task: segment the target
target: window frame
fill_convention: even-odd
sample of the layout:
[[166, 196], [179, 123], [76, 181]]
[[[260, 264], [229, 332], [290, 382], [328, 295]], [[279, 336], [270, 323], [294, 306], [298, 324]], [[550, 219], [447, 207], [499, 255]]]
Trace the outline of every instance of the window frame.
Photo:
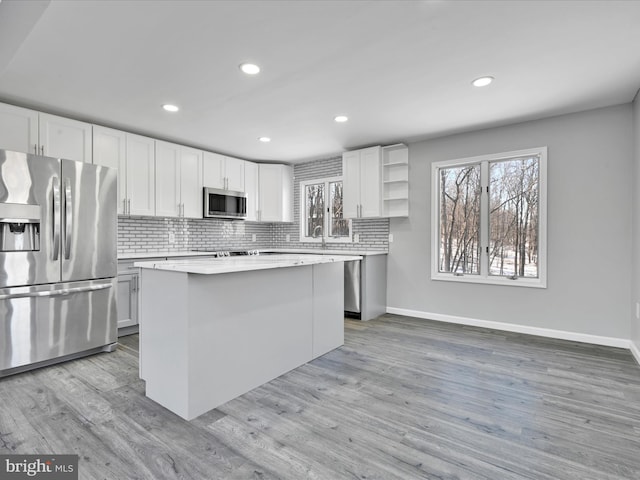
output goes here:
[[[547, 288], [547, 146], [527, 149], [435, 162], [432, 163], [431, 176], [431, 280], [442, 281], [510, 286], [541, 288]], [[487, 250], [489, 243], [489, 203], [490, 199], [487, 189], [490, 180], [489, 175], [489, 162], [503, 161], [527, 156], [539, 158], [539, 164], [538, 261], [538, 278], [520, 277], [513, 278], [489, 274], [489, 262]], [[443, 168], [459, 167], [479, 164], [481, 169], [480, 230], [480, 261], [479, 274], [464, 274], [439, 271], [440, 251], [440, 190], [439, 171]]]
[[348, 218], [349, 235], [344, 237], [332, 237], [325, 234], [330, 230], [331, 214], [325, 210], [324, 215], [323, 235], [316, 238], [306, 236], [306, 186], [323, 183], [325, 187], [325, 203], [329, 200], [330, 192], [330, 183], [335, 182], [343, 182], [344, 189], [344, 181], [342, 176], [335, 176], [301, 181], [299, 185], [300, 216], [299, 221], [299, 241], [306, 243], [322, 243], [324, 239], [325, 244], [342, 244], [353, 243], [353, 227], [352, 220]]

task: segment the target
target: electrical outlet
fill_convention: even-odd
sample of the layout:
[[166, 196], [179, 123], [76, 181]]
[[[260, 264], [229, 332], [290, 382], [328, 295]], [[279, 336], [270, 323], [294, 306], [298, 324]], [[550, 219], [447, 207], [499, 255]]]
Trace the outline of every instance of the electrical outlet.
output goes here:
[[286, 242], [290, 242], [290, 234], [286, 234], [285, 240]]
[[252, 234], [252, 242], [256, 242], [256, 238], [257, 240], [256, 234]]
[[169, 232], [168, 235], [168, 240], [169, 244], [175, 244], [175, 233], [173, 232]]
[[355, 243], [359, 243], [360, 239], [360, 237], [358, 233], [357, 233], [353, 235], [353, 242]]
[[394, 239], [394, 238], [393, 234], [390, 233], [388, 237], [388, 239], [389, 243], [393, 243]]

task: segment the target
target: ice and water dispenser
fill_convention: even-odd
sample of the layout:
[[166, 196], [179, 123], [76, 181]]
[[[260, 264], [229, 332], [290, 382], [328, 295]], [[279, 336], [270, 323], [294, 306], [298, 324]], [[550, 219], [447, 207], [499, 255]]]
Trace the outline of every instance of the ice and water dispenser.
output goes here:
[[32, 251], [36, 251], [40, 250], [40, 230], [41, 214], [39, 205], [31, 205], [7, 203], [0, 203], [0, 252]]

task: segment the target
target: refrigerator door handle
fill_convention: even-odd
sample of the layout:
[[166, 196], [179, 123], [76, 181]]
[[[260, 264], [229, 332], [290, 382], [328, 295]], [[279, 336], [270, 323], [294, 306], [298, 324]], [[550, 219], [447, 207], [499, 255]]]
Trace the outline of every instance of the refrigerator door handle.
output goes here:
[[65, 218], [64, 241], [64, 252], [65, 259], [69, 259], [71, 251], [71, 242], [73, 230], [73, 204], [72, 200], [70, 180], [66, 178], [64, 179], [65, 199]]
[[105, 284], [95, 285], [80, 287], [75, 287], [63, 289], [29, 292], [10, 294], [4, 294], [0, 295], [0, 300], [11, 300], [19, 298], [42, 297], [64, 296], [76, 293], [89, 292], [106, 289], [113, 286], [109, 283]]
[[53, 260], [58, 260], [60, 249], [60, 229], [61, 209], [60, 190], [59, 179], [55, 176], [52, 181], [53, 201]]

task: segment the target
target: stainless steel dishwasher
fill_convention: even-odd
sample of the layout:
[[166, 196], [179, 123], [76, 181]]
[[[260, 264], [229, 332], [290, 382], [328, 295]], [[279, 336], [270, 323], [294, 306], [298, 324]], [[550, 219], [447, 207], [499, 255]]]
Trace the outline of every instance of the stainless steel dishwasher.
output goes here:
[[360, 318], [361, 314], [361, 260], [345, 261], [344, 264], [344, 307], [345, 315], [353, 317]]

